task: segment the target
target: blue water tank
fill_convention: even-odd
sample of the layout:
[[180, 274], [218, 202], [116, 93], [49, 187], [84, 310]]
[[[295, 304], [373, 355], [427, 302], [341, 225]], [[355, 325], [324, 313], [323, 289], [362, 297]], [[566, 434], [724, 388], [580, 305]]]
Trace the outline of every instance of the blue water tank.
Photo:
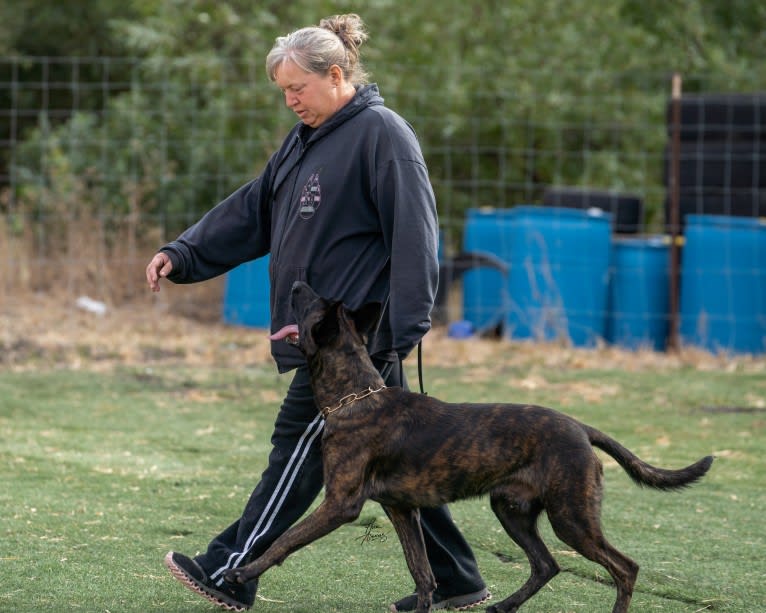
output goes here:
[[[502, 325], [508, 308], [508, 296], [507, 277], [502, 271], [492, 267], [476, 267], [466, 272], [463, 277], [463, 320], [470, 322], [475, 330], [481, 332]], [[469, 209], [466, 214], [463, 245], [464, 252], [495, 256], [506, 263], [510, 262], [510, 209]]]
[[680, 336], [683, 343], [699, 346], [713, 352], [740, 353], [761, 353], [766, 351], [766, 223], [760, 219], [712, 215], [687, 215], [685, 219], [685, 243], [682, 254], [680, 288]]
[[599, 210], [580, 210], [557, 207], [518, 206], [510, 210], [507, 221], [510, 269], [509, 278], [509, 307], [505, 321], [507, 334], [513, 338], [542, 340], [567, 339], [575, 346], [593, 346], [605, 336], [611, 241], [611, 216]]
[[228, 272], [226, 277], [223, 306], [223, 319], [225, 323], [260, 328], [268, 328], [270, 324], [270, 302], [269, 255], [242, 264]]
[[665, 349], [669, 328], [670, 241], [660, 236], [644, 238], [621, 238], [613, 239], [612, 271], [609, 290], [609, 304], [606, 337], [609, 342], [630, 349], [648, 348], [660, 351]]

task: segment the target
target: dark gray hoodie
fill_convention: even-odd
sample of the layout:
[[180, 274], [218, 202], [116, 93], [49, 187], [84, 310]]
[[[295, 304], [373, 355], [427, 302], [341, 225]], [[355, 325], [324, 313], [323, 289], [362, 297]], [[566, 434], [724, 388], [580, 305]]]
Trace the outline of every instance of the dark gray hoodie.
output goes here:
[[[224, 273], [239, 264], [270, 253], [271, 332], [295, 321], [290, 308], [290, 289], [295, 280], [304, 280], [323, 297], [342, 300], [351, 310], [373, 301], [387, 305], [378, 331], [370, 341], [370, 354], [383, 358], [405, 357], [430, 327], [430, 315], [438, 280], [437, 240], [438, 228], [435, 200], [416, 135], [409, 124], [384, 105], [376, 84], [360, 87], [352, 100], [316, 129], [297, 123], [259, 177], [238, 189], [162, 250], [170, 256], [174, 268], [168, 278], [175, 283], [199, 282]], [[305, 362], [298, 350], [281, 341], [272, 343], [272, 352], [281, 373]]]

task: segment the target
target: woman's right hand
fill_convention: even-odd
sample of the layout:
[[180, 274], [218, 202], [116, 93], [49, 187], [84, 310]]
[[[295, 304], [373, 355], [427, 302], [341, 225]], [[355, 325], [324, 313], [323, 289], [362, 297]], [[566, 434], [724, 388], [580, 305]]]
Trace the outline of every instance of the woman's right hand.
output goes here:
[[151, 260], [146, 269], [146, 278], [150, 289], [154, 292], [160, 291], [159, 279], [169, 276], [172, 269], [172, 263], [167, 253], [159, 252]]

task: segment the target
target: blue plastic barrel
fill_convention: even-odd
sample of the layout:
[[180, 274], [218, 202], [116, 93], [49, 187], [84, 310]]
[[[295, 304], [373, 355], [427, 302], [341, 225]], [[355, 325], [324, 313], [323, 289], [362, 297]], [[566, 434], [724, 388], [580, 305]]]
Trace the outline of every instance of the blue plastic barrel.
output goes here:
[[612, 244], [613, 254], [609, 293], [609, 309], [606, 332], [608, 342], [630, 349], [648, 348], [660, 351], [665, 349], [669, 328], [669, 297], [670, 243], [663, 237], [656, 236], [647, 238], [614, 238]]
[[511, 267], [509, 275], [509, 307], [506, 319], [506, 333], [513, 338], [540, 340], [567, 339], [575, 346], [592, 346], [605, 336], [611, 243], [611, 216], [599, 210], [581, 210], [555, 207], [517, 206], [510, 211], [507, 221], [509, 231], [508, 244]]
[[228, 272], [226, 276], [223, 307], [223, 319], [225, 323], [260, 328], [268, 328], [270, 324], [270, 302], [269, 255], [242, 264]]
[[739, 353], [761, 353], [766, 351], [766, 223], [760, 219], [711, 215], [687, 215], [685, 219], [685, 243], [682, 254], [680, 289], [680, 321], [679, 330], [682, 342], [704, 348], [712, 352]]
[[[478, 267], [467, 271], [463, 277], [463, 319], [471, 323], [475, 331], [481, 332], [495, 327], [502, 326], [508, 306], [507, 276], [497, 268], [485, 267]], [[483, 208], [467, 210], [464, 231], [463, 248], [465, 252], [495, 256], [506, 263], [510, 263], [510, 232], [509, 227], [510, 209], [497, 209]]]

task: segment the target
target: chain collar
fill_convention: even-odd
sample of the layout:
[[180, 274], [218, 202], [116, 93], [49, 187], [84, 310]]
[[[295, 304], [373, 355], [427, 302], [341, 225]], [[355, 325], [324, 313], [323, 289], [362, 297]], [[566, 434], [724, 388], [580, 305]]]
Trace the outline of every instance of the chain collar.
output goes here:
[[329, 414], [334, 412], [347, 405], [351, 404], [356, 401], [365, 398], [386, 388], [387, 386], [383, 385], [374, 390], [371, 386], [364, 391], [357, 393], [352, 393], [341, 398], [334, 407], [323, 407], [320, 411], [325, 420]]

